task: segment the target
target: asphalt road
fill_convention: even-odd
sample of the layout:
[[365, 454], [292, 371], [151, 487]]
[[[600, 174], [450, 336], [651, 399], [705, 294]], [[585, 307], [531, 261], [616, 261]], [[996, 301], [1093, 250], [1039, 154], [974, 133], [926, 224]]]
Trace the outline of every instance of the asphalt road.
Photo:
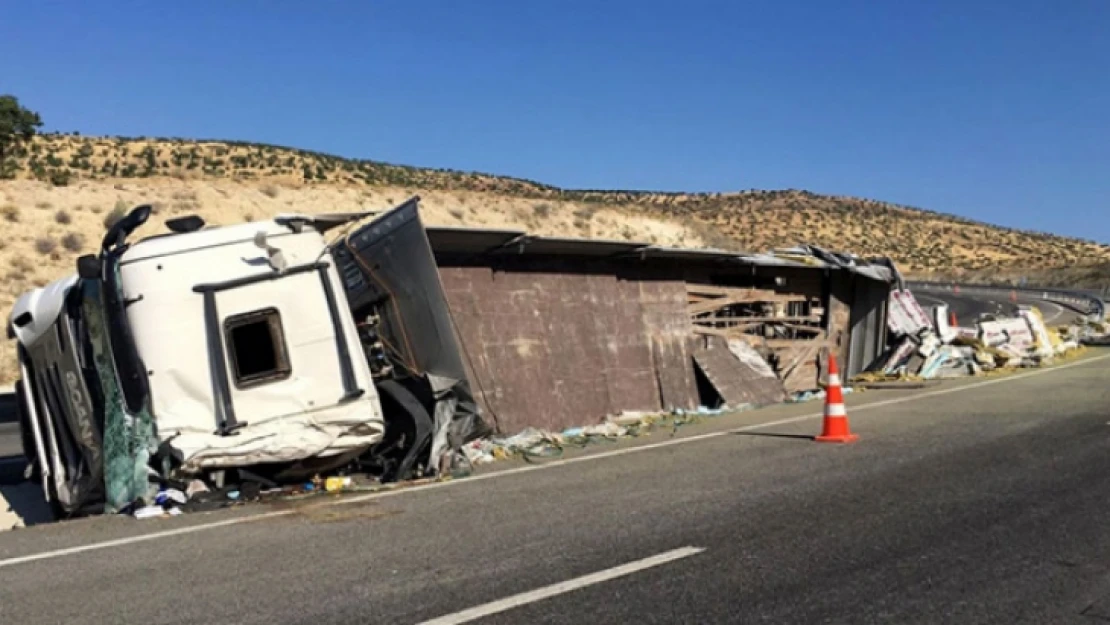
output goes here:
[[[950, 311], [956, 313], [958, 323], [970, 325], [981, 313], [998, 313], [1009, 314], [1016, 302], [1011, 302], [1007, 294], [1001, 293], [995, 296], [977, 294], [959, 293], [943, 290], [919, 290], [914, 290], [914, 295], [922, 306], [931, 306], [941, 303], [948, 304]], [[1064, 325], [1077, 319], [1082, 315], [1074, 309], [1053, 302], [1018, 294], [1016, 304], [1035, 306], [1042, 314], [1049, 325]]]
[[788, 405], [713, 420], [680, 430], [676, 439], [663, 432], [554, 465], [496, 464], [494, 472], [424, 488], [307, 507], [250, 508], [158, 521], [106, 518], [34, 527], [0, 534], [0, 623], [90, 622], [181, 623], [376, 623], [465, 622], [459, 612], [484, 605], [495, 613], [475, 623], [618, 623], [1091, 623], [1110, 618], [1110, 426], [1110, 352], [1097, 351], [1078, 362], [1003, 378], [950, 381], [938, 389], [850, 394], [848, 413], [859, 443], [827, 446], [808, 439], [820, 428], [820, 404]]
[[22, 454], [22, 449], [19, 426], [17, 422], [0, 422], [0, 459], [8, 457]]

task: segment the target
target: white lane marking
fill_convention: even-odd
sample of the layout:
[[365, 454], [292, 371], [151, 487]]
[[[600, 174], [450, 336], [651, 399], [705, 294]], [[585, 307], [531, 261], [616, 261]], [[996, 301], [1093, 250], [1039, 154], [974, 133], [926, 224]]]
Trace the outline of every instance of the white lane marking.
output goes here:
[[[823, 417], [823, 411], [785, 418], [722, 431], [712, 432], [589, 455], [552, 461], [537, 465], [529, 465], [481, 474], [458, 480], [451, 480], [349, 497], [322, 504], [321, 507], [353, 504], [400, 495], [462, 485], [575, 464], [611, 458], [678, 445], [682, 445], [765, 428], [790, 424]], [[105, 541], [0, 560], [0, 568], [31, 562], [192, 533], [212, 529], [294, 514], [297, 510], [282, 510], [204, 524]], [[956, 393], [1051, 373], [1110, 359], [1109, 354], [1056, 366], [946, 389], [852, 406], [849, 412], [856, 413], [948, 394]]]
[[640, 560], [515, 595], [420, 623], [419, 625], [456, 625], [515, 608], [579, 589], [607, 581], [698, 554], [704, 551], [704, 548], [686, 547], [666, 552]]
[[40, 560], [65, 556], [90, 551], [104, 549], [117, 546], [122, 546], [156, 539], [188, 534], [204, 530], [239, 524], [244, 522], [276, 517], [292, 514], [295, 510], [282, 510], [282, 511], [263, 513], [246, 517], [242, 517], [170, 530], [166, 530], [138, 536], [133, 536], [44, 552], [0, 560], [0, 568]]

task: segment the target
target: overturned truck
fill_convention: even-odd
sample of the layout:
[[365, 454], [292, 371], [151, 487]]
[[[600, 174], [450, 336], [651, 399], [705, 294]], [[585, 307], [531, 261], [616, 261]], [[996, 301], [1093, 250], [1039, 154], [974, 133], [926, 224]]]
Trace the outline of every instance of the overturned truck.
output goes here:
[[[322, 473], [352, 469], [392, 481], [452, 471], [463, 444], [489, 432], [472, 398], [433, 257], [414, 198], [356, 229], [371, 214], [283, 215], [272, 220], [212, 228], [196, 215], [166, 220], [167, 231], [132, 242], [128, 238], [152, 217], [149, 205], [136, 208], [106, 231], [99, 253], [77, 259], [77, 273], [21, 295], [7, 320], [9, 338], [17, 340], [20, 377], [16, 387], [28, 479], [39, 481], [56, 516], [122, 512], [151, 502], [160, 489], [198, 479], [217, 487], [253, 480], [267, 484], [300, 482]], [[345, 233], [329, 241], [325, 235], [341, 228]]]

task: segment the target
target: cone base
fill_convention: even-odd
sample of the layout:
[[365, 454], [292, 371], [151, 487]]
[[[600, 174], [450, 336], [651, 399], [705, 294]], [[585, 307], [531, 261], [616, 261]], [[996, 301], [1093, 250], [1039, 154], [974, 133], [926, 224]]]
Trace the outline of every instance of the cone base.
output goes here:
[[860, 438], [855, 434], [842, 434], [838, 435], [823, 435], [815, 437], [815, 441], [820, 442], [843, 443], [850, 443], [855, 442]]

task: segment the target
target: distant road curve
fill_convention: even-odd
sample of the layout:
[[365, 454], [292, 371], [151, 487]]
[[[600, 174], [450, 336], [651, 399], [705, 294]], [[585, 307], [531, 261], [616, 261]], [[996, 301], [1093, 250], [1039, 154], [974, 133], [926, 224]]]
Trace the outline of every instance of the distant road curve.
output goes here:
[[[958, 324], [970, 323], [982, 313], [1009, 313], [1016, 303], [1010, 301], [1009, 294], [1002, 292], [995, 294], [967, 293], [955, 293], [949, 290], [917, 287], [913, 289], [913, 293], [922, 306], [933, 306], [939, 304], [947, 304], [952, 312], [956, 313]], [[1016, 304], [1029, 305], [1038, 309], [1044, 317], [1047, 324], [1052, 326], [1069, 324], [1082, 316], [1079, 312], [1066, 306], [1017, 292]]]

